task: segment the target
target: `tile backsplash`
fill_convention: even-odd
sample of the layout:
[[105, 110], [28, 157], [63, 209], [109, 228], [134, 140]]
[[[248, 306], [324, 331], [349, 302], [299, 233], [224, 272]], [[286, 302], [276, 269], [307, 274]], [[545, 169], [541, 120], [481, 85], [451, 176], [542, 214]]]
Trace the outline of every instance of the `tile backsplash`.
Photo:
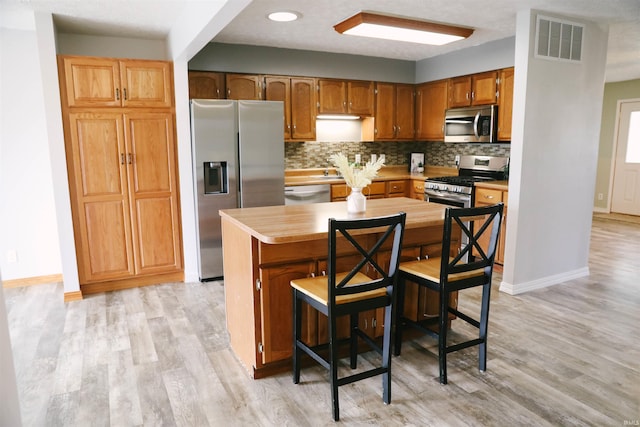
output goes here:
[[285, 168], [290, 169], [321, 168], [332, 166], [328, 159], [330, 155], [342, 152], [353, 162], [356, 154], [361, 154], [363, 162], [369, 161], [371, 154], [385, 154], [387, 166], [395, 166], [408, 165], [410, 153], [415, 152], [425, 152], [425, 164], [432, 166], [455, 167], [455, 155], [484, 155], [508, 157], [510, 153], [510, 144], [472, 144], [432, 142], [314, 142], [290, 143], [285, 143]]

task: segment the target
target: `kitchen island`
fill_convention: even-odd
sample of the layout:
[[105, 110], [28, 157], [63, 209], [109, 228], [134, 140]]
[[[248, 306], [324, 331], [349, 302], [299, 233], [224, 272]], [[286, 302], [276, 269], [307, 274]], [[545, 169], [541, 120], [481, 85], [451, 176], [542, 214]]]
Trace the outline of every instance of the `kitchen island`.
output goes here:
[[[347, 219], [346, 201], [305, 205], [262, 207], [221, 210], [226, 318], [232, 349], [251, 377], [258, 378], [289, 369], [292, 352], [292, 295], [290, 284], [292, 279], [325, 273], [328, 248], [328, 218]], [[402, 254], [403, 258], [414, 259], [419, 256], [439, 254], [441, 250], [442, 230], [445, 206], [406, 198], [368, 200], [366, 212], [357, 216], [362, 218], [388, 215], [403, 211], [407, 214]], [[404, 314], [412, 318], [437, 313], [437, 298], [432, 294], [408, 285]], [[324, 317], [307, 306], [303, 313], [304, 339], [312, 344], [326, 342], [326, 323]], [[374, 337], [382, 333], [383, 311], [379, 310], [361, 316], [362, 330]], [[346, 246], [338, 249], [338, 261], [350, 265], [355, 254]], [[358, 237], [364, 244], [375, 239], [374, 235], [363, 234]], [[390, 252], [382, 250], [377, 256], [382, 257], [388, 256]]]

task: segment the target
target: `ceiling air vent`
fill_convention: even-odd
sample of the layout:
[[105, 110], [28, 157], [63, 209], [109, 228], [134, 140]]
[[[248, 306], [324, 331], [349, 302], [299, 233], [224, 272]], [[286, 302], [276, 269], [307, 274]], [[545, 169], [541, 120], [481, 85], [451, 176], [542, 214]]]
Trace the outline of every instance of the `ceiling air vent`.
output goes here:
[[537, 17], [536, 36], [536, 57], [545, 59], [562, 60], [576, 62], [581, 62], [582, 43], [584, 26], [579, 24], [538, 15]]

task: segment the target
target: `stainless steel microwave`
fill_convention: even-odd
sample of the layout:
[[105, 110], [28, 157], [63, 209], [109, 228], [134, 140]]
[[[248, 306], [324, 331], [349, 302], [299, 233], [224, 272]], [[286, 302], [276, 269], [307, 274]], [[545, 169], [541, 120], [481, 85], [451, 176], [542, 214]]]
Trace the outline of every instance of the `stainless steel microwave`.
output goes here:
[[497, 141], [497, 105], [488, 105], [486, 106], [470, 107], [451, 109], [447, 110], [445, 114], [444, 134], [444, 142], [461, 143], [488, 143]]

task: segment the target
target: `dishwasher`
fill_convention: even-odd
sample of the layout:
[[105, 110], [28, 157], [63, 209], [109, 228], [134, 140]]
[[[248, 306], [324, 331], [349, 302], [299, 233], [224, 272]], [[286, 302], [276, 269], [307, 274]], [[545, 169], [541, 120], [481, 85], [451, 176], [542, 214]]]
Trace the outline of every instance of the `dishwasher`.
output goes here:
[[317, 185], [312, 185], [290, 186], [285, 187], [285, 205], [308, 204], [315, 203], [330, 202], [330, 184], [319, 184]]

